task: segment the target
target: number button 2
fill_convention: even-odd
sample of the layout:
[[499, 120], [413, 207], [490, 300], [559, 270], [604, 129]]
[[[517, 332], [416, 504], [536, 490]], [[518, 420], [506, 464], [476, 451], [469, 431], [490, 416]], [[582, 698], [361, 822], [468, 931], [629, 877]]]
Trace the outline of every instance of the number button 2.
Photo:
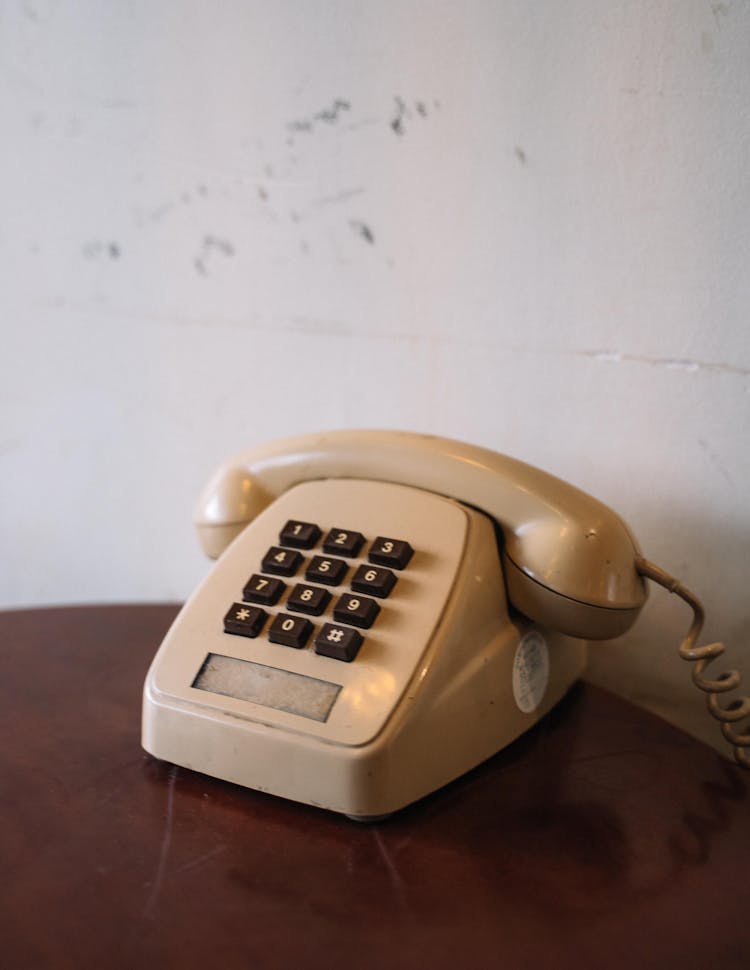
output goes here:
[[326, 553], [334, 555], [340, 555], [348, 557], [356, 557], [365, 541], [365, 537], [359, 532], [344, 530], [336, 528], [331, 530], [326, 536], [323, 543], [323, 548]]

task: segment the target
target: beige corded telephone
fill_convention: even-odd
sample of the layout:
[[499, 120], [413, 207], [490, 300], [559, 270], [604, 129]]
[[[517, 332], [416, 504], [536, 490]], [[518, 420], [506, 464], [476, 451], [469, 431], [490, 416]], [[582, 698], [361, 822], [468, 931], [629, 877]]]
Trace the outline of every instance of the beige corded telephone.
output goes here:
[[[721, 647], [695, 648], [701, 608], [679, 584], [642, 559], [632, 535], [613, 511], [570, 485], [516, 460], [456, 441], [407, 433], [344, 431], [287, 439], [236, 457], [222, 467], [203, 493], [196, 523], [205, 552], [220, 560], [179, 614], [152, 663], [144, 689], [142, 746], [156, 757], [249, 787], [364, 819], [386, 815], [431, 792], [486, 759], [536, 723], [559, 700], [585, 668], [586, 640], [615, 637], [631, 627], [646, 598], [644, 575], [685, 596], [696, 611], [696, 623], [682, 646], [700, 673]], [[714, 696], [728, 681], [702, 681], [743, 763], [750, 738], [734, 736], [728, 724], [750, 712], [750, 700], [719, 709]]]

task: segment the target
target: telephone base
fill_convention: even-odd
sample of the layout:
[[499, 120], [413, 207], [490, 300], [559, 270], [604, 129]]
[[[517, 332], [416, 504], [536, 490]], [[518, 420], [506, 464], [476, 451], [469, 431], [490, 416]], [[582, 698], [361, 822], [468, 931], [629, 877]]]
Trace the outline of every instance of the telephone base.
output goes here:
[[[494, 524], [487, 516], [445, 497], [392, 483], [328, 480], [306, 482], [287, 491], [236, 539], [174, 622], [151, 666], [144, 689], [142, 746], [155, 757], [248, 787], [362, 819], [380, 818], [424, 797], [484, 761], [537, 723], [581, 674], [586, 661], [584, 642], [538, 627], [515, 613], [509, 617]], [[374, 595], [380, 605], [355, 658], [331, 655], [327, 640], [355, 633], [336, 613], [343, 603], [360, 608]], [[273, 587], [279, 562], [292, 571], [283, 598], [258, 610], [251, 604], [257, 588]], [[330, 595], [332, 615], [300, 619], [294, 597], [317, 591]], [[327, 529], [335, 538], [369, 536], [345, 558], [323, 550]], [[389, 569], [378, 564], [381, 545], [391, 556], [399, 546], [412, 552]], [[277, 638], [299, 628], [308, 629], [308, 646]], [[237, 636], [237, 623], [252, 624], [263, 611], [270, 613], [262, 627]], [[312, 530], [309, 549], [296, 550], [296, 528]], [[366, 595], [359, 585], [390, 578], [390, 585]], [[326, 573], [338, 564], [346, 571], [337, 580]], [[250, 599], [227, 608], [239, 591]], [[323, 580], [311, 576], [320, 566]]]
[[[508, 621], [457, 679], [446, 685], [428, 683], [397, 710], [380, 735], [367, 745], [352, 746], [332, 744], [238, 716], [162, 695], [147, 681], [144, 697], [143, 747], [157, 758], [247, 787], [343, 814], [358, 822], [377, 822], [444, 786], [492, 756], [536, 724], [563, 696], [584, 671], [586, 643], [550, 632], [521, 627]], [[542, 680], [530, 684], [528, 679], [542, 676], [537, 665], [540, 655], [547, 661]], [[449, 642], [443, 655], [451, 655]]]

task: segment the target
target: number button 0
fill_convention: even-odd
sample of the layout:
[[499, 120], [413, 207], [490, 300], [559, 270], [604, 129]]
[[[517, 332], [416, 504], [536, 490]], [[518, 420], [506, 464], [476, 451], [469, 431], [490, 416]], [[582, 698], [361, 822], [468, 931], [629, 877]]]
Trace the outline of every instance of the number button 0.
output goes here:
[[365, 541], [365, 537], [359, 532], [344, 530], [338, 529], [331, 529], [325, 538], [323, 544], [323, 548], [326, 553], [334, 555], [342, 555], [348, 557], [356, 557]]
[[313, 629], [312, 623], [304, 617], [294, 617], [284, 613], [279, 613], [275, 618], [268, 631], [268, 637], [271, 642], [299, 649], [304, 647]]
[[298, 552], [293, 550], [276, 547], [271, 547], [262, 560], [262, 571], [279, 575], [288, 576], [294, 575], [303, 559], [302, 555]]
[[384, 598], [389, 595], [396, 583], [396, 576], [390, 570], [362, 564], [357, 570], [352, 579], [351, 587], [354, 592], [367, 593], [380, 598]]

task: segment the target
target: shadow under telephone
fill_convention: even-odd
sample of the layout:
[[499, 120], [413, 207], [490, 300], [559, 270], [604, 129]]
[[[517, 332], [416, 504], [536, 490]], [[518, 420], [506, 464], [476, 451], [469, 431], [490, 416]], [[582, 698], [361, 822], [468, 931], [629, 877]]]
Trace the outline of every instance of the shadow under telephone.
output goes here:
[[218, 471], [202, 495], [196, 524], [205, 552], [220, 560], [181, 611], [153, 660], [144, 688], [142, 743], [156, 757], [249, 787], [363, 819], [384, 816], [441, 787], [501, 749], [543, 717], [585, 670], [586, 640], [616, 637], [632, 625], [646, 599], [645, 576], [681, 595], [694, 609], [694, 621], [681, 649], [737, 757], [748, 768], [750, 736], [737, 734], [731, 725], [750, 714], [750, 699], [721, 708], [716, 695], [738, 685], [736, 672], [710, 681], [702, 673], [722, 645], [694, 646], [702, 624], [701, 604], [678, 582], [642, 558], [625, 524], [607, 507], [567, 483], [516, 460], [460, 442], [408, 433], [344, 431], [286, 439], [233, 458]]

